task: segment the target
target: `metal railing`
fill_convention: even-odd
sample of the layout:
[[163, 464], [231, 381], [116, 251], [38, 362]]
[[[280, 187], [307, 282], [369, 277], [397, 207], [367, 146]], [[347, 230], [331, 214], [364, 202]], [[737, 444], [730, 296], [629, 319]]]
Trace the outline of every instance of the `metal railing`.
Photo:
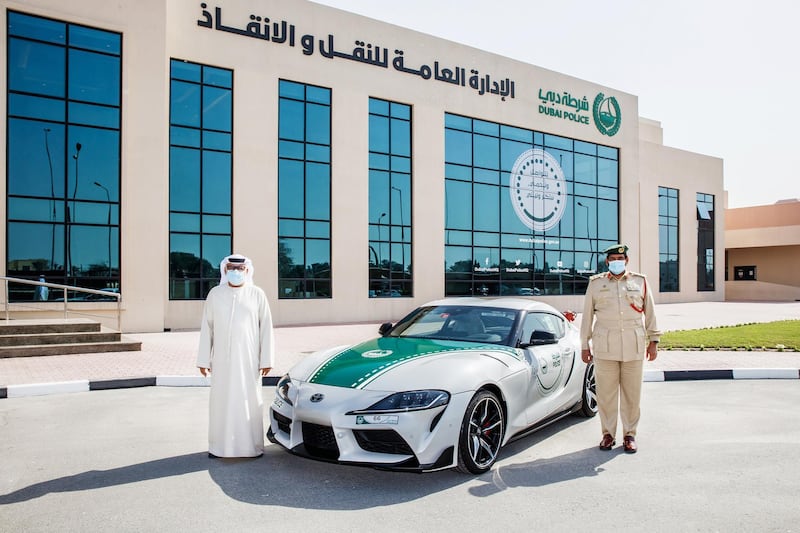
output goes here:
[[[88, 315], [90, 313], [82, 313], [73, 309], [69, 310], [69, 292], [75, 292], [93, 295], [97, 295], [109, 300], [116, 299], [116, 313], [117, 331], [121, 331], [121, 293], [105, 290], [92, 289], [31, 280], [0, 276], [4, 284], [5, 306], [5, 318], [7, 322], [10, 318], [10, 314], [9, 305], [23, 305], [25, 302], [20, 301], [10, 302], [9, 283], [16, 283], [35, 286], [34, 293], [39, 290], [39, 286], [63, 291], [63, 306], [64, 319], [67, 319], [70, 311], [76, 314]], [[54, 304], [59, 303], [62, 299], [58, 298], [33, 301], [38, 304], [47, 304], [47, 308], [35, 308], [38, 310], [46, 311], [55, 307]], [[73, 298], [72, 303], [80, 300]]]

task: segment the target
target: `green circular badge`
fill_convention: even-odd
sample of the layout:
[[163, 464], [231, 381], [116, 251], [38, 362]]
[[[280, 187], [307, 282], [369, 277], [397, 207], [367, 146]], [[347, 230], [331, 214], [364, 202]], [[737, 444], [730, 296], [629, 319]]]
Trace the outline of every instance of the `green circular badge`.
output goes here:
[[621, 125], [621, 112], [620, 107], [615, 97], [605, 97], [603, 93], [599, 93], [594, 100], [593, 111], [594, 123], [601, 134], [609, 136], [614, 136], [618, 131]]

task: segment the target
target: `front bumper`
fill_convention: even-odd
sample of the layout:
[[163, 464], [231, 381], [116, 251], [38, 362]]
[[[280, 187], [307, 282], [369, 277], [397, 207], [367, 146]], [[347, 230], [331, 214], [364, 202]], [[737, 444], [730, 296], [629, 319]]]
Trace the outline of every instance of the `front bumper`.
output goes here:
[[[290, 404], [277, 395], [270, 408], [270, 427], [267, 438], [295, 454], [323, 461], [393, 470], [418, 472], [436, 470], [455, 466], [457, 441], [464, 412], [470, 397], [469, 393], [452, 395], [448, 405], [426, 410], [370, 415], [345, 414], [352, 411], [366, 408], [390, 394], [389, 392], [359, 390], [295, 382], [295, 396]], [[324, 399], [315, 403], [310, 401], [311, 395], [323, 395]]]

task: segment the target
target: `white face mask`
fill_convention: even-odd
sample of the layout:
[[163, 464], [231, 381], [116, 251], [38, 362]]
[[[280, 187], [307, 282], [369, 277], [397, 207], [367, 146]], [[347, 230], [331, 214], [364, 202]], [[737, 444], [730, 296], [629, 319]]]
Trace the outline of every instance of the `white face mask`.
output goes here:
[[620, 275], [625, 271], [626, 265], [625, 260], [613, 260], [608, 263], [608, 267], [610, 272], [615, 275]]
[[230, 270], [226, 272], [226, 276], [228, 283], [235, 286], [239, 286], [243, 284], [245, 280], [245, 272], [238, 270]]

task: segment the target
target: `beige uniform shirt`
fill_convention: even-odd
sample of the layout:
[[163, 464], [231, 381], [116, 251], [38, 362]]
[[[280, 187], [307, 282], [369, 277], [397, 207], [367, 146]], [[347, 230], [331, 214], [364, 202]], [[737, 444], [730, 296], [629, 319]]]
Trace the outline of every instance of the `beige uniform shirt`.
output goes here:
[[657, 341], [662, 333], [658, 330], [654, 308], [654, 301], [645, 276], [638, 273], [626, 271], [620, 279], [616, 279], [608, 273], [602, 273], [591, 277], [586, 291], [583, 314], [581, 321], [581, 340], [583, 349], [588, 349], [591, 342], [593, 356], [600, 359], [623, 361], [643, 360], [649, 341]]

